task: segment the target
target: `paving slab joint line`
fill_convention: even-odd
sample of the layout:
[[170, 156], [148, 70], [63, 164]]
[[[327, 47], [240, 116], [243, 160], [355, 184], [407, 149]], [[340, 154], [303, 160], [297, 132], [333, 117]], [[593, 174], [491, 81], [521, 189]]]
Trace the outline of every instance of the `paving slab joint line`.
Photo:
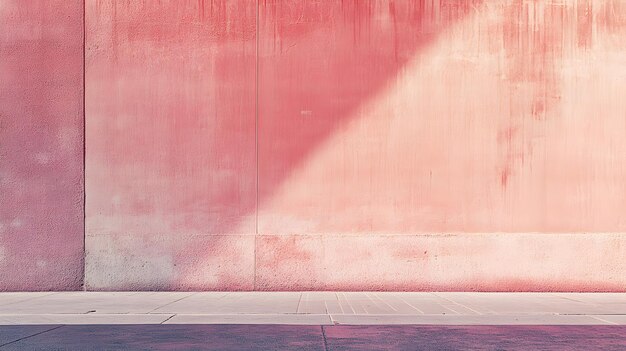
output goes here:
[[[341, 304], [338, 294], [338, 292], [335, 292], [334, 294], [337, 301], [337, 303], [342, 313], [346, 313], [345, 312], [342, 305]], [[327, 309], [327, 306], [326, 307]]]
[[439, 298], [443, 299], [456, 305], [460, 306], [476, 313], [479, 315], [483, 315], [483, 313], [473, 309], [469, 307], [457, 302], [443, 296], [441, 296], [435, 293], [430, 293], [433, 295]]
[[549, 294], [558, 298], [567, 300], [579, 303], [583, 303], [585, 302], [575, 299], [565, 296], [562, 296], [562, 294], [558, 293], [551, 293]]
[[304, 293], [302, 292], [301, 291], [295, 313], [297, 314], [299, 312], [300, 308], [300, 307]]
[[161, 306], [159, 306], [148, 312], [146, 313], [150, 314], [159, 309], [180, 301], [187, 298], [198, 294], [198, 292], [194, 293], [193, 293], [178, 299], [165, 304]]
[[[424, 312], [412, 304], [408, 301], [404, 299], [400, 298], [400, 300], [407, 304], [409, 306], [417, 311], [421, 314], [425, 314]], [[441, 306], [447, 309], [453, 311], [451, 312], [456, 313], [459, 314], [457, 312], [451, 309], [444, 306]]]
[[375, 293], [373, 293], [373, 296], [381, 302], [386, 305], [394, 311], [398, 312], [396, 311], [399, 311], [390, 304], [384, 300], [379, 296]]
[[334, 320], [333, 315], [329, 313], [330, 314], [327, 314], [330, 320], [332, 326], [333, 325], [338, 325], [338, 323]]
[[173, 314], [158, 324], [163, 324], [170, 320], [171, 319], [178, 314]]
[[324, 345], [325, 349], [325, 351], [327, 351], [329, 350], [328, 347], [327, 339], [325, 334], [325, 330], [323, 325], [320, 326], [323, 338]]
[[592, 318], [600, 321], [603, 322], [613, 325], [619, 325], [619, 323], [612, 322], [608, 320], [606, 320], [602, 318], [600, 318], [596, 316], [588, 316]]
[[11, 341], [0, 345], [0, 348], [16, 343], [23, 340], [49, 332], [60, 328], [64, 326], [65, 325], [59, 325], [54, 327], [37, 333], [20, 338], [16, 340]]

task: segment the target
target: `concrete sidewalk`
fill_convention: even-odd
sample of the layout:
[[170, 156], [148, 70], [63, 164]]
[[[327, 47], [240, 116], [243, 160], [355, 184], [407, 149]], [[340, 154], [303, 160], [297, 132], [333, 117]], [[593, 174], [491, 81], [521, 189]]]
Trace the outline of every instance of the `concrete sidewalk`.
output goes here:
[[354, 325], [420, 324], [427, 325], [626, 325], [626, 294], [610, 293], [408, 293], [400, 292], [204, 292], [200, 293], [186, 292], [42, 292], [38, 293], [0, 293], [0, 325], [135, 324], [223, 324]]

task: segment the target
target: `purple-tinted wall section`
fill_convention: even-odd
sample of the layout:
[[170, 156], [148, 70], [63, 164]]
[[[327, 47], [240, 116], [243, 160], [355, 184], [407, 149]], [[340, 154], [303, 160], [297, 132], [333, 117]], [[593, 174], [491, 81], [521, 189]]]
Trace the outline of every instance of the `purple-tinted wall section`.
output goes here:
[[83, 279], [83, 244], [84, 232], [83, 207], [83, 2], [79, 0], [1, 0], [0, 5], [0, 290], [80, 290]]

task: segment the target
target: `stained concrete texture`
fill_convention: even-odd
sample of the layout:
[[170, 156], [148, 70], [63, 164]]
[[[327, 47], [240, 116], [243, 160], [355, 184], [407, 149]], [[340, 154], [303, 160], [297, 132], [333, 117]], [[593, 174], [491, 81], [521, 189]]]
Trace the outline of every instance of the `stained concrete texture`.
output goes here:
[[46, 294], [36, 293], [20, 293], [0, 294], [0, 325], [131, 324], [239, 324], [310, 325], [406, 325], [411, 324], [434, 325], [626, 325], [626, 294], [614, 293], [436, 293], [384, 292], [127, 292], [110, 293], [100, 292], [63, 292]]
[[562, 291], [625, 291], [626, 283], [626, 181], [626, 64], [626, 3], [622, 0], [380, 0], [373, 1], [313, 0], [116, 1], [85, 1], [85, 284], [88, 290], [255, 290]]

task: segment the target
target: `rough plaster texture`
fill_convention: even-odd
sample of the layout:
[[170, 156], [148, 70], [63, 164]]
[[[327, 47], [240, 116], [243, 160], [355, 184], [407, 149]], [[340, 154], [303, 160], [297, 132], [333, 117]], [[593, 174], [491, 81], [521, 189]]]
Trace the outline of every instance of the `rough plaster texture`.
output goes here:
[[263, 234], [392, 233], [553, 233], [626, 232], [626, 60], [626, 4], [622, 1], [376, 1], [367, 3], [282, 1], [260, 7], [259, 90], [259, 232]]
[[83, 24], [83, 3], [77, 0], [2, 0], [0, 4], [0, 290], [72, 290], [81, 288], [83, 276]]
[[466, 233], [462, 234], [410, 235], [266, 235], [258, 237], [256, 252], [256, 288], [260, 290], [329, 290], [352, 291], [364, 290], [421, 291], [623, 291], [626, 284], [626, 240], [622, 234], [557, 234]]
[[253, 279], [256, 194], [255, 128], [256, 6], [251, 0], [201, 2], [193, 1], [90, 1], [86, 7], [86, 136], [87, 140], [86, 179], [86, 283], [88, 289], [253, 289]]
[[[125, 1], [85, 1], [86, 143], [86, 286], [96, 290], [290, 290], [294, 289], [441, 290], [626, 290], [626, 216], [626, 2], [617, 0], [536, 0], [466, 1], [444, 0], [309, 1], [303, 0]], [[23, 146], [80, 141], [80, 134], [54, 131], [62, 121], [80, 127], [80, 113], [62, 120], [60, 111], [80, 106], [80, 96], [27, 89], [30, 105], [11, 98], [1, 133], [15, 132], [2, 142], [2, 170], [18, 167], [26, 172], [1, 178], [15, 192], [17, 182], [28, 182], [29, 204], [1, 206], [9, 215], [28, 209], [41, 230], [29, 230], [32, 239], [2, 234], [0, 257], [23, 257], [5, 262], [11, 274], [40, 262], [23, 254], [29, 246], [60, 231], [67, 237], [81, 221], [72, 210], [80, 209], [82, 185], [79, 147], [63, 153], [51, 185], [31, 176], [49, 159]], [[2, 97], [21, 88], [37, 73], [37, 81], [60, 74], [66, 81], [80, 73], [81, 61], [57, 60], [60, 51], [80, 48], [80, 4], [71, 2], [59, 9], [48, 2], [40, 8], [6, 0], [0, 7], [1, 23], [11, 30], [1, 38], [4, 46], [46, 33], [73, 42], [31, 54], [36, 46], [23, 45], [20, 60], [2, 62], [3, 72], [21, 84], [2, 84]], [[20, 26], [17, 15], [78, 25], [76, 36], [66, 35], [56, 26]], [[82, 258], [82, 248], [63, 239], [53, 255]], [[55, 189], [72, 184], [68, 197], [42, 195], [42, 183]], [[63, 67], [49, 71], [19, 68], [41, 67], [42, 57]], [[26, 127], [10, 115], [38, 116], [37, 123]], [[42, 101], [51, 103], [31, 113], [21, 105], [38, 106]], [[58, 11], [70, 11], [79, 17], [54, 16]], [[60, 264], [45, 269], [73, 272]]]
[[626, 284], [625, 249], [626, 169], [625, 116], [626, 5], [620, 1], [362, 1], [279, 1], [217, 1], [192, 3], [139, 1], [129, 4], [105, 0], [87, 5], [87, 283], [92, 289], [232, 289], [291, 290], [295, 289], [446, 290], [622, 290]]

